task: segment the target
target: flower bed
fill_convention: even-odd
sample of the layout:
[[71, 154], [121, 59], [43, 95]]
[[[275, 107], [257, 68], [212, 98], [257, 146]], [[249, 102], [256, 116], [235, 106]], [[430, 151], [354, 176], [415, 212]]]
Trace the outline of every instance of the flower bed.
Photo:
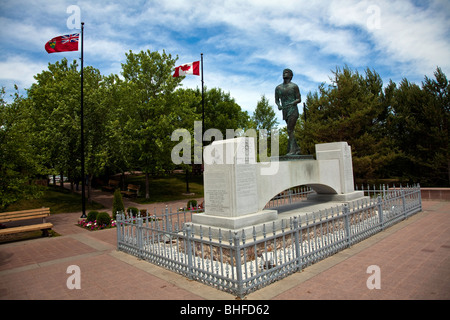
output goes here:
[[109, 225], [107, 224], [97, 224], [97, 220], [93, 221], [88, 221], [85, 219], [78, 221], [78, 226], [82, 227], [91, 231], [106, 229], [108, 229], [116, 227], [116, 220], [111, 219], [111, 221]]

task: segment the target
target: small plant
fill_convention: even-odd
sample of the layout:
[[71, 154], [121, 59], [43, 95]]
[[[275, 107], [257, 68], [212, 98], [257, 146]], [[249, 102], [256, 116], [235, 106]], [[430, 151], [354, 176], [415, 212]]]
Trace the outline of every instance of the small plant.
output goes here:
[[106, 212], [99, 212], [97, 216], [97, 225], [102, 226], [109, 226], [111, 223], [111, 219], [110, 215]]
[[96, 218], [97, 220], [98, 211], [90, 211], [87, 215], [86, 221], [89, 222], [95, 222]]
[[147, 209], [141, 209], [140, 212], [141, 217], [147, 217], [148, 216], [148, 212]]
[[193, 199], [191, 201], [190, 199], [187, 203], [187, 209], [189, 210], [191, 208], [196, 208], [197, 206], [197, 200]]
[[139, 211], [139, 209], [135, 207], [129, 207], [127, 210], [128, 215], [130, 215], [134, 217], [136, 217], [138, 215]]
[[113, 203], [112, 212], [112, 216], [115, 221], [116, 219], [117, 212], [122, 212], [122, 214], [125, 210], [121, 193], [120, 194], [120, 189], [116, 189], [114, 193]]
[[103, 229], [116, 227], [116, 221], [110, 218], [109, 214], [106, 213], [106, 212], [102, 212], [97, 215], [101, 215], [100, 220], [96, 220], [91, 222], [84, 219], [78, 222], [79, 226], [89, 230], [92, 231], [97, 230], [101, 230]]

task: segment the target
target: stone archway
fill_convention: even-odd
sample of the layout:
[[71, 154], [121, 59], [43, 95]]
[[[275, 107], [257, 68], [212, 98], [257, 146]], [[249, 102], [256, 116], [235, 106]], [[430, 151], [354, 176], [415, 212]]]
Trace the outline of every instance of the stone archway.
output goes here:
[[307, 185], [316, 191], [316, 200], [332, 200], [347, 201], [363, 196], [360, 192], [354, 192], [351, 152], [350, 148], [346, 142], [329, 143], [316, 145], [316, 159], [288, 159], [288, 161], [279, 161], [279, 158], [269, 162], [256, 162], [255, 142], [253, 138], [243, 137], [227, 140], [217, 141], [205, 148], [205, 154], [214, 154], [214, 158], [205, 164], [204, 178], [205, 212], [192, 217], [192, 223], [220, 228], [235, 230], [277, 220], [277, 210], [264, 210], [265, 204], [277, 194], [285, 190], [298, 185]]

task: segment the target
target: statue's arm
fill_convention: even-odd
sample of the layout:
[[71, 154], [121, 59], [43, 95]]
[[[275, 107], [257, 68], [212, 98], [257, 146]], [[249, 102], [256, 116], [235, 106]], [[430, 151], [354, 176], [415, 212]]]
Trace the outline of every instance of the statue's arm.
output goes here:
[[295, 98], [296, 98], [293, 102], [292, 104], [295, 105], [299, 104], [301, 101], [301, 96], [300, 91], [298, 86], [296, 86], [295, 89]]
[[280, 97], [278, 88], [276, 88], [275, 91], [275, 102], [278, 107], [278, 110], [281, 110], [282, 108], [282, 106], [280, 102]]

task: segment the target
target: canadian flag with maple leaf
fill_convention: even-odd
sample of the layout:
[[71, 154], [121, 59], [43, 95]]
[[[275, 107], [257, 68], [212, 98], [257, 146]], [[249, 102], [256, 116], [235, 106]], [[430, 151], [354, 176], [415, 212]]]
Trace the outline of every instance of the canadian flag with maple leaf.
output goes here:
[[195, 61], [195, 62], [184, 64], [179, 66], [175, 68], [175, 73], [174, 71], [173, 77], [185, 76], [186, 75], [200, 75], [200, 61]]

